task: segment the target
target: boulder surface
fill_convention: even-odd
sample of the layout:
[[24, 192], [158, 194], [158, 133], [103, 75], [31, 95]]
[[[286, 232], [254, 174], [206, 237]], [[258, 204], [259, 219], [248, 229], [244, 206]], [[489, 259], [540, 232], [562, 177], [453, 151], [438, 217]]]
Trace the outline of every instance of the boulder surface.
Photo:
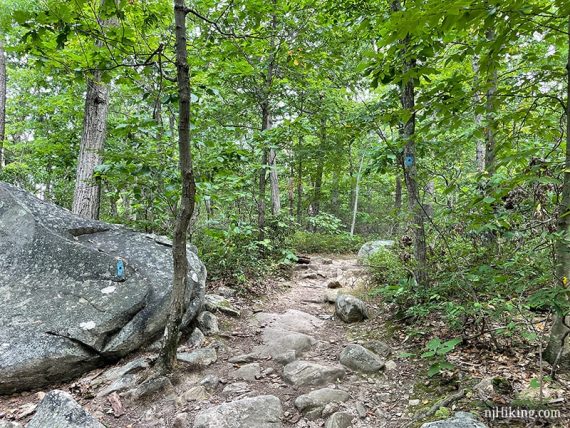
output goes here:
[[[135, 232], [121, 226], [83, 219], [60, 207], [47, 203], [20, 189], [0, 182], [0, 394], [44, 386], [52, 382], [68, 380], [106, 362], [118, 359], [152, 340], [163, 330], [166, 320], [171, 289], [172, 267], [171, 244], [166, 238]], [[191, 247], [188, 253], [190, 292], [186, 293], [186, 312], [183, 322], [186, 326], [196, 315], [203, 301], [206, 270]]]
[[196, 417], [194, 423], [194, 428], [278, 428], [282, 427], [281, 419], [282, 415], [282, 406], [279, 398], [271, 395], [265, 395], [233, 401], [202, 411]]
[[49, 427], [58, 428], [106, 428], [102, 424], [86, 411], [73, 399], [71, 395], [63, 391], [57, 390], [53, 390], [46, 395], [37, 407], [35, 414], [26, 428], [45, 428]]

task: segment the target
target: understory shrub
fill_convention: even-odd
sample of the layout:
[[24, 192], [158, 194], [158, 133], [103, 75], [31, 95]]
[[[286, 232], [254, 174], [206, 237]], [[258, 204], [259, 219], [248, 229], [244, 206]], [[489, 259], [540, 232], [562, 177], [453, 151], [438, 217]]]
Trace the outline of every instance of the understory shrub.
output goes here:
[[365, 241], [364, 238], [357, 236], [351, 236], [347, 233], [312, 233], [304, 231], [297, 231], [288, 239], [288, 245], [298, 253], [310, 254], [315, 253], [341, 254], [346, 253], [356, 253]]

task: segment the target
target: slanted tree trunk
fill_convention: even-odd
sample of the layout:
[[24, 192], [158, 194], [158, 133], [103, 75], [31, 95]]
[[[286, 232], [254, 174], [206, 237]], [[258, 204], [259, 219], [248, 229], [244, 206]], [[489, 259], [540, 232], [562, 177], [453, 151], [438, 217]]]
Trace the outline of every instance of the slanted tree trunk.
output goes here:
[[[556, 247], [556, 273], [559, 286], [568, 287], [570, 283], [570, 170], [570, 17], [568, 20], [568, 61], [566, 66], [567, 72], [566, 125], [566, 136], [565, 165], [562, 196], [559, 210], [558, 225], [558, 230], [559, 236]], [[554, 370], [561, 369], [564, 371], [570, 371], [570, 315], [567, 313], [562, 316], [556, 316], [550, 336], [548, 347], [545, 351], [545, 359], [553, 365]]]
[[[414, 231], [414, 254], [416, 263], [415, 278], [419, 285], [427, 285], [428, 279], [427, 273], [426, 252], [426, 242], [424, 222], [424, 213], [420, 202], [417, 179], [416, 147], [415, 138], [415, 123], [416, 119], [415, 106], [415, 80], [410, 77], [407, 81], [403, 81], [400, 86], [400, 96], [402, 108], [410, 113], [409, 119], [401, 126], [400, 130], [402, 138], [405, 144], [403, 152], [403, 172], [409, 200], [409, 209], [413, 216], [412, 227]], [[417, 66], [414, 59], [404, 59], [403, 70], [404, 75]], [[403, 52], [403, 57], [406, 58], [409, 47], [409, 36], [401, 41]], [[392, 11], [400, 11], [401, 7], [400, 0], [394, 0], [392, 7]]]
[[4, 41], [0, 40], [0, 170], [1, 172], [5, 165], [4, 146], [4, 142], [6, 137], [5, 133], [6, 115], [6, 92], [7, 84], [6, 61], [6, 57], [5, 55], [3, 42]]
[[363, 153], [360, 160], [358, 172], [357, 173], [355, 191], [354, 204], [353, 208], [351, 225], [350, 236], [354, 236], [354, 233], [358, 208], [358, 202], [360, 186], [360, 182], [364, 160], [364, 153]]
[[172, 251], [173, 257], [173, 279], [170, 306], [161, 349], [158, 361], [158, 370], [162, 375], [171, 373], [175, 365], [180, 326], [184, 315], [185, 294], [193, 290], [187, 290], [188, 284], [187, 233], [195, 206], [195, 197], [196, 187], [192, 164], [192, 159], [190, 143], [190, 76], [187, 55], [186, 23], [185, 0], [174, 0], [175, 31], [176, 41], [176, 58], [177, 80], [179, 100], [178, 137], [179, 163], [182, 191], [180, 205], [178, 209], [174, 230]]
[[[479, 75], [480, 71], [479, 66], [479, 59], [476, 57], [473, 61], [474, 83], [474, 92], [473, 96], [474, 104], [476, 108], [481, 105], [481, 96], [479, 86], [480, 82]], [[485, 140], [477, 137], [476, 142], [476, 158], [475, 160], [477, 171], [482, 173], [485, 169]], [[482, 115], [478, 111], [475, 115], [475, 120], [477, 131], [481, 130], [483, 121]]]
[[[496, 136], [495, 138], [496, 128], [495, 96], [497, 89], [497, 69], [491, 48], [489, 51], [489, 69], [487, 73], [487, 83], [485, 111], [485, 163], [485, 170], [490, 178], [495, 173], [496, 169]], [[495, 39], [495, 33], [493, 29], [488, 29], [486, 33], [487, 41], [491, 44]]]

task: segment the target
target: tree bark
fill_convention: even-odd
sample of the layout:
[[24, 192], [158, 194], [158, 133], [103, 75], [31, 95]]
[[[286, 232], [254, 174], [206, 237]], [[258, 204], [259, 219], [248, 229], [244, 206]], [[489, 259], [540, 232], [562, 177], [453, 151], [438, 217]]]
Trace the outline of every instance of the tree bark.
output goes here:
[[276, 152], [275, 148], [271, 147], [269, 151], [268, 162], [269, 160], [270, 174], [271, 200], [272, 204], [272, 212], [273, 216], [278, 216], [280, 212], [281, 208], [279, 187], [279, 183], [277, 167], [276, 156]]
[[174, 0], [175, 33], [176, 37], [176, 58], [177, 80], [179, 101], [178, 136], [179, 164], [182, 190], [180, 205], [177, 213], [174, 231], [172, 252], [173, 256], [173, 279], [170, 306], [158, 363], [159, 374], [170, 374], [175, 365], [180, 326], [184, 315], [184, 304], [188, 286], [187, 232], [195, 206], [195, 199], [196, 187], [192, 164], [192, 159], [190, 143], [190, 76], [187, 55], [185, 0]]
[[[262, 151], [261, 167], [258, 176], [258, 201], [257, 205], [258, 211], [258, 218], [259, 240], [263, 240], [265, 236], [265, 200], [267, 176], [267, 168], [269, 155], [268, 150], [264, 147]], [[265, 101], [262, 105], [262, 124], [261, 128], [263, 132], [271, 128], [271, 122], [269, 110], [268, 101]]]
[[[476, 140], [476, 158], [475, 160], [477, 171], [481, 173], [481, 172], [485, 171], [485, 162], [486, 144], [485, 140], [478, 137]], [[480, 79], [479, 78], [479, 74], [480, 70], [479, 65], [479, 60], [477, 57], [473, 60], [474, 82], [474, 87], [475, 87], [473, 96], [474, 102], [476, 108], [480, 105], [481, 101], [481, 96], [479, 88]], [[481, 129], [483, 121], [482, 115], [479, 113], [475, 113], [475, 121], [478, 131]]]
[[[489, 177], [495, 174], [496, 168], [496, 141], [495, 137], [496, 127], [495, 96], [497, 89], [497, 68], [495, 65], [495, 60], [490, 48], [489, 53], [489, 68], [487, 76], [486, 104], [485, 122], [485, 170]], [[495, 33], [493, 29], [488, 29], [486, 33], [487, 41], [490, 43], [495, 40]]]
[[[302, 183], [303, 175], [303, 162], [301, 154], [299, 154], [297, 169], [297, 187], [296, 192], [297, 204], [296, 209], [297, 223], [300, 225], [302, 221], [302, 208], [303, 186], [303, 181]], [[301, 152], [303, 141], [302, 135], [299, 139], [299, 152]]]
[[326, 123], [324, 119], [321, 122], [321, 138], [317, 162], [317, 166], [315, 176], [313, 194], [312, 209], [313, 207], [312, 214], [313, 216], [317, 216], [320, 212], [320, 206], [322, 191], [322, 185], [324, 168], [325, 152], [326, 141], [327, 137], [326, 128]]
[[[409, 78], [407, 81], [403, 81], [400, 86], [400, 96], [402, 108], [410, 113], [410, 117], [400, 128], [401, 135], [405, 144], [403, 152], [403, 172], [409, 200], [409, 209], [413, 216], [414, 244], [414, 253], [416, 264], [415, 272], [414, 272], [416, 280], [420, 286], [427, 285], [428, 279], [427, 273], [426, 250], [426, 243], [424, 221], [424, 213], [420, 202], [417, 179], [416, 149], [415, 136], [415, 124], [416, 120], [415, 105], [415, 82], [413, 78]], [[416, 66], [415, 59], [405, 59], [403, 66], [403, 74], [406, 74]], [[406, 57], [409, 46], [409, 36], [401, 41], [404, 57]], [[392, 11], [401, 11], [401, 5], [399, 0], [395, 0], [392, 4]]]
[[359, 167], [356, 179], [355, 193], [353, 210], [352, 215], [352, 220], [351, 225], [350, 236], [354, 236], [354, 233], [358, 208], [358, 202], [360, 186], [360, 182], [362, 171], [364, 160], [364, 154], [362, 154], [359, 165]]
[[[558, 285], [564, 287], [568, 287], [570, 283], [570, 170], [570, 18], [568, 18], [568, 61], [566, 67], [567, 72], [566, 123], [566, 134], [565, 165], [561, 203], [560, 204], [558, 222], [557, 228], [560, 235], [556, 245], [556, 273]], [[570, 371], [570, 315], [567, 313], [562, 316], [557, 316], [554, 321], [547, 349], [545, 351], [545, 357], [553, 366], [553, 370], [557, 370], [559, 365], [566, 371]]]
[[7, 83], [6, 60], [4, 49], [3, 41], [0, 39], [0, 170], [1, 172], [5, 165], [4, 146], [4, 142], [6, 137], [5, 133], [6, 115], [6, 97]]

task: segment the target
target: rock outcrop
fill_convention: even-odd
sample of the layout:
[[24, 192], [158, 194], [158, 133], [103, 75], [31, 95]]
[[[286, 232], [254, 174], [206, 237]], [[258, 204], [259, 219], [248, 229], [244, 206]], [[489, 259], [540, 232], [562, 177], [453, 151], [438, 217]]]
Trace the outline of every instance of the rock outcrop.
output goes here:
[[210, 408], [199, 413], [196, 417], [194, 423], [194, 428], [278, 428], [282, 427], [281, 419], [282, 417], [282, 406], [280, 401], [276, 396], [268, 395], [242, 399], [226, 403]]
[[375, 241], [371, 241], [364, 244], [360, 249], [358, 253], [358, 258], [359, 262], [362, 262], [375, 253], [384, 248], [389, 248], [394, 245], [394, 241], [390, 240], [379, 240]]
[[[171, 243], [165, 238], [135, 232], [120, 226], [82, 219], [64, 209], [42, 201], [30, 194], [13, 186], [0, 183], [0, 393], [9, 393], [73, 378], [107, 361], [117, 359], [137, 349], [156, 337], [164, 328], [169, 302], [172, 271]], [[188, 252], [190, 290], [187, 294], [184, 324], [188, 324], [196, 315], [203, 302], [206, 271], [194, 250]]]
[[26, 428], [45, 428], [49, 427], [58, 428], [106, 428], [102, 424], [80, 406], [68, 393], [58, 390], [53, 390], [46, 395], [37, 407], [35, 414]]

